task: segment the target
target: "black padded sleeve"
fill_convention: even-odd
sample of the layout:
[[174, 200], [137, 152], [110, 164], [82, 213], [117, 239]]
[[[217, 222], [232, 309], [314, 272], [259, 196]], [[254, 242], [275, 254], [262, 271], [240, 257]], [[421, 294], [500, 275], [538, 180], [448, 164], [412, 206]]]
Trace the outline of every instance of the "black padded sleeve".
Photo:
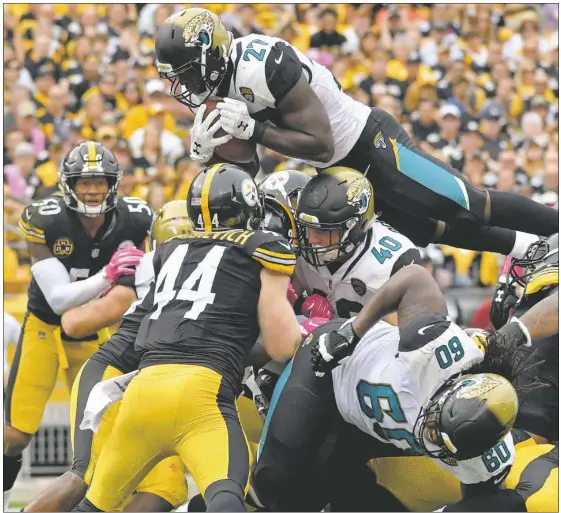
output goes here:
[[278, 105], [289, 91], [294, 87], [299, 80], [302, 74], [302, 64], [293, 48], [281, 42], [277, 42], [272, 48], [265, 62], [265, 75], [268, 88], [275, 99], [275, 105]]

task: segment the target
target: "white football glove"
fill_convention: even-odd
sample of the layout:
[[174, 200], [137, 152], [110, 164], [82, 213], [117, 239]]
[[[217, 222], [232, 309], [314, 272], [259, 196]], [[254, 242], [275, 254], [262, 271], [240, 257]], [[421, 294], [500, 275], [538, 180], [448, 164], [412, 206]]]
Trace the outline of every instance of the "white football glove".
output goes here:
[[217, 104], [217, 108], [220, 112], [220, 123], [223, 129], [229, 134], [235, 138], [244, 140], [248, 140], [253, 135], [255, 128], [255, 120], [250, 115], [248, 111], [247, 104], [242, 101], [224, 97], [223, 101]]
[[215, 138], [214, 135], [222, 125], [217, 121], [212, 127], [210, 126], [220, 114], [219, 110], [215, 110], [209, 114], [207, 118], [202, 120], [207, 106], [203, 104], [198, 110], [194, 120], [194, 123], [191, 129], [190, 134], [191, 143], [190, 148], [190, 158], [194, 161], [203, 164], [207, 162], [212, 158], [215, 148], [220, 146], [226, 143], [232, 139], [232, 135], [227, 134], [221, 137]]

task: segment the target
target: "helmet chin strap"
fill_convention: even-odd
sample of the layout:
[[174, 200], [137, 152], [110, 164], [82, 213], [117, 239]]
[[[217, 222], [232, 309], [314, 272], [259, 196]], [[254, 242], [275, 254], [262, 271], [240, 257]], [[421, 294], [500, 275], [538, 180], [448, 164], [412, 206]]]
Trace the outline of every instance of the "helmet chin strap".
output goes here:
[[[98, 217], [104, 214], [108, 211], [107, 201], [109, 194], [107, 195], [101, 203], [95, 206], [91, 206], [87, 205], [79, 200], [73, 192], [73, 195], [76, 201], [76, 206], [75, 210], [80, 213], [87, 217], [93, 218]], [[94, 210], [94, 212], [91, 211]]]

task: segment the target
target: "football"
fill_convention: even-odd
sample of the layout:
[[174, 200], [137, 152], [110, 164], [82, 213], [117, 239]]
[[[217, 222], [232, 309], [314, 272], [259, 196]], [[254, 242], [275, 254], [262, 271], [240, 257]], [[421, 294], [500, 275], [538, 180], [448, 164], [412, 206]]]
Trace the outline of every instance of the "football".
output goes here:
[[[248, 163], [252, 161], [256, 152], [256, 143], [239, 139], [233, 138], [230, 141], [216, 148], [215, 153], [219, 156], [231, 162], [240, 163]], [[215, 110], [217, 103], [222, 100], [208, 100], [204, 103], [207, 107], [203, 117], [206, 118], [211, 112]], [[220, 127], [214, 136], [215, 137], [220, 137], [226, 135], [226, 132]], [[219, 118], [217, 118], [213, 124], [219, 122]]]

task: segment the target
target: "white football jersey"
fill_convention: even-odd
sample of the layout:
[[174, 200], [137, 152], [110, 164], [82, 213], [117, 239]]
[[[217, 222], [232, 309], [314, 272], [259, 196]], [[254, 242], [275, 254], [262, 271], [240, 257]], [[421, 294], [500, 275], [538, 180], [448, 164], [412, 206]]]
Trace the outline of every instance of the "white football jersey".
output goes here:
[[[368, 331], [360, 341], [350, 358], [333, 371], [333, 378], [336, 403], [344, 420], [384, 443], [391, 443], [409, 454], [419, 454], [420, 450], [414, 440], [413, 429], [422, 407], [448, 379], [482, 361], [484, 354], [478, 345], [458, 326], [442, 316], [426, 315], [414, 321], [407, 326], [400, 340], [398, 328], [381, 321]], [[463, 461], [435, 461], [466, 484], [474, 484], [486, 481], [500, 474], [514, 461], [514, 446], [510, 433], [502, 442], [480, 457]], [[497, 450], [497, 458], [492, 452]]]
[[253, 34], [233, 40], [230, 59], [235, 64], [227, 96], [245, 102], [251, 115], [257, 120], [274, 122], [276, 105], [301, 76], [303, 72], [310, 85], [326, 109], [331, 124], [335, 145], [334, 155], [330, 162], [325, 163], [306, 160], [310, 165], [325, 168], [342, 159], [349, 153], [358, 139], [371, 112], [369, 107], [353, 99], [342, 91], [337, 81], [327, 68], [313, 61], [287, 42], [275, 37]]
[[405, 236], [401, 234], [388, 225], [379, 221], [375, 221], [366, 238], [356, 250], [354, 255], [333, 274], [329, 270], [326, 266], [317, 268], [306, 262], [302, 257], [298, 257], [295, 273], [295, 288], [300, 291], [305, 290], [309, 295], [318, 292], [327, 297], [330, 302], [334, 315], [345, 318], [349, 318], [357, 314], [379, 288], [399, 269], [413, 263], [420, 263], [420, 255], [414, 244]]

